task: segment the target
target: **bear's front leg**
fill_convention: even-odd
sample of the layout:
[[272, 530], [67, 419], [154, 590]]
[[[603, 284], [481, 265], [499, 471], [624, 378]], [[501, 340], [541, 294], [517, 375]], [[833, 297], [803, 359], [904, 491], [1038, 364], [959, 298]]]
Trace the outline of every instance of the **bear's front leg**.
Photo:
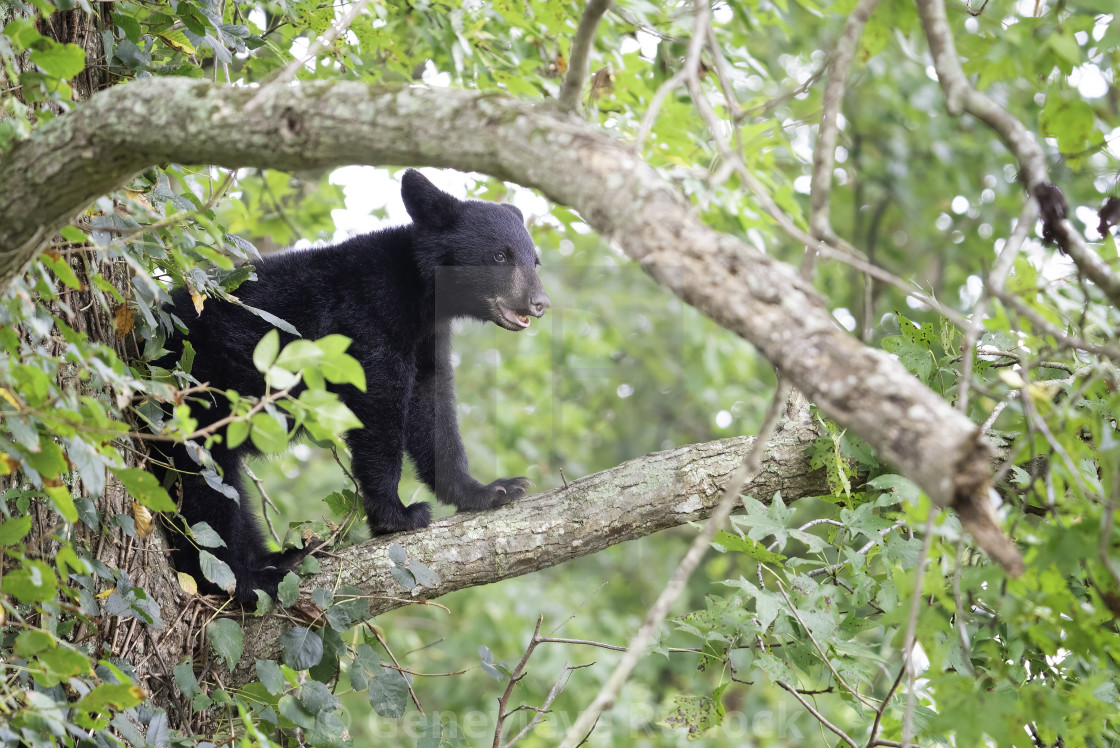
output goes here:
[[406, 446], [421, 479], [433, 492], [440, 501], [462, 510], [482, 510], [498, 507], [524, 496], [531, 483], [524, 477], [499, 479], [489, 484], [483, 484], [471, 477], [468, 461], [458, 428], [453, 372], [450, 362], [450, 330], [448, 324], [440, 324], [433, 336], [422, 341], [418, 353], [418, 369], [408, 409]]
[[371, 532], [377, 534], [417, 529], [428, 526], [431, 521], [431, 507], [424, 501], [405, 506], [398, 496], [405, 439], [405, 418], [411, 382], [370, 381], [370, 390], [362, 394], [353, 388], [342, 394], [343, 401], [363, 423], [363, 428], [349, 431], [345, 436], [352, 455], [352, 468], [360, 486]]

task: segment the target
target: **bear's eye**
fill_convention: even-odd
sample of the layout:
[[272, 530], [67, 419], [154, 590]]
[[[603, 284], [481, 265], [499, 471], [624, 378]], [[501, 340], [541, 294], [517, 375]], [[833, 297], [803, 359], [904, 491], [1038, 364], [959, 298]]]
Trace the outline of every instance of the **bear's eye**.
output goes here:
[[507, 258], [506, 252], [499, 251], [494, 254], [494, 261], [498, 263], [505, 263]]

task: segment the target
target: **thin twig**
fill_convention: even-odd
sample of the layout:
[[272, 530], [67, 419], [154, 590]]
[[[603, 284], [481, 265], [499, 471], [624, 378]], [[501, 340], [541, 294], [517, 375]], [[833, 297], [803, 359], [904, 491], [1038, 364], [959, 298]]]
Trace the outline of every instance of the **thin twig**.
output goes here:
[[498, 700], [498, 709], [493, 744], [493, 748], [501, 748], [501, 736], [504, 725], [504, 721], [509, 715], [507, 708], [515, 686], [520, 681], [524, 674], [524, 669], [539, 642], [541, 627], [543, 623], [543, 613], [538, 618], [533, 634], [522, 658], [512, 672], [505, 690]]
[[705, 30], [710, 18], [710, 7], [705, 3], [697, 3], [697, 13], [684, 64], [682, 68], [658, 88], [641, 122], [635, 138], [635, 149], [640, 153], [645, 140], [651, 130], [666, 97], [684, 82], [696, 78], [699, 70], [701, 54], [706, 36]]
[[559, 108], [563, 111], [575, 111], [579, 105], [581, 93], [589, 72], [589, 59], [599, 21], [611, 4], [611, 0], [589, 0], [581, 17], [569, 58], [567, 74], [562, 84], [558, 99]]
[[793, 695], [802, 705], [811, 714], [825, 727], [842, 739], [846, 743], [853, 748], [859, 748], [858, 744], [840, 728], [833, 724], [800, 694], [791, 686], [779, 680], [775, 680], [777, 685]]
[[265, 490], [262, 480], [246, 465], [244, 468], [246, 473], [255, 485], [262, 498], [262, 514], [269, 532], [273, 539], [278, 545], [282, 543], [273, 526], [268, 510], [270, 508], [279, 515], [279, 510], [270, 498]]
[[[375, 626], [367, 625], [367, 629], [373, 633], [379, 643], [388, 655], [397, 670], [401, 672], [402, 668], [380, 632]], [[424, 715], [424, 710], [408, 678], [403, 678], [412, 700], [420, 714]]]
[[885, 712], [893, 696], [900, 684], [906, 669], [905, 664], [899, 669], [898, 674], [876, 712], [876, 716], [873, 722], [867, 746], [867, 748], [873, 748], [878, 742], [878, 734], [881, 727], [881, 722]]
[[915, 579], [904, 642], [903, 653], [903, 667], [907, 675], [907, 697], [903, 720], [903, 748], [910, 748], [913, 735], [913, 716], [915, 704], [914, 689], [915, 670], [913, 659], [913, 650], [916, 640], [916, 632], [921, 600], [925, 565], [931, 550], [934, 531], [935, 507], [931, 504], [927, 518], [921, 551], [915, 567]]
[[571, 673], [575, 670], [585, 668], [595, 664], [595, 662], [578, 665], [565, 665], [546, 698], [540, 707], [517, 707], [534, 710], [535, 714], [529, 723], [502, 747], [509, 748], [536, 727], [548, 712], [549, 707], [566, 686]]
[[[829, 74], [823, 96], [822, 113], [814, 156], [814, 164], [810, 192], [810, 230], [814, 237], [833, 242], [834, 233], [830, 223], [829, 210], [832, 182], [832, 173], [838, 136], [838, 116], [845, 93], [846, 85], [852, 62], [867, 21], [881, 0], [860, 0], [849, 16], [843, 32], [836, 45], [829, 68]], [[811, 255], [807, 251], [803, 272], [811, 265]]]
[[294, 77], [299, 69], [315, 58], [318, 54], [348, 29], [350, 25], [364, 10], [371, 0], [357, 0], [346, 15], [323, 34], [312, 41], [304, 55], [296, 57], [282, 69], [273, 75], [272, 79], [260, 87], [258, 93], [246, 104], [245, 111], [249, 112], [257, 106], [258, 102], [262, 100], [261, 93], [268, 88], [284, 85]]
[[765, 446], [776, 427], [790, 388], [786, 380], [780, 380], [777, 389], [768, 409], [764, 422], [742, 463], [728, 482], [723, 495], [700, 533], [694, 540], [670, 580], [648, 612], [644, 622], [632, 641], [629, 648], [590, 706], [586, 708], [566, 733], [559, 748], [574, 748], [591, 730], [601, 714], [613, 704], [622, 687], [641, 658], [654, 634], [684, 589], [686, 583], [709, 547], [717, 531], [726, 521], [735, 505], [740, 501], [740, 494], [748, 478], [758, 471]]
[[877, 708], [875, 704], [845, 680], [832, 663], [830, 658], [822, 646], [817, 640], [812, 631], [805, 623], [785, 590], [780, 578], [775, 574], [778, 589], [794, 617], [805, 632], [819, 655], [821, 660], [829, 670], [838, 683], [862, 703], [870, 708]]
[[1045, 318], [1014, 295], [998, 290], [993, 290], [992, 295], [1011, 308], [1019, 315], [1027, 319], [1033, 327], [1055, 339], [1062, 348], [1080, 350], [1108, 358], [1120, 364], [1120, 348], [1109, 345], [1099, 345], [1091, 343], [1081, 338], [1068, 335], [1062, 329]]
[[1035, 201], [1027, 200], [1023, 209], [992, 270], [987, 275], [984, 291], [973, 310], [971, 323], [966, 327], [961, 344], [962, 366], [957, 406], [965, 416], [968, 411], [969, 390], [975, 354], [975, 345], [983, 325], [989, 301], [993, 292], [1003, 290], [1005, 281], [1021, 248], [1027, 237], [1028, 232], [1035, 223], [1038, 213]]

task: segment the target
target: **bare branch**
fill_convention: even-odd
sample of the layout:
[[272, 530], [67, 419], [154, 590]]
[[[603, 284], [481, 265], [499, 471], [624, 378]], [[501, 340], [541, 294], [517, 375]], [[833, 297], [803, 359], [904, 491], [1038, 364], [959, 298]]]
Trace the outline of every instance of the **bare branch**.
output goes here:
[[910, 748], [913, 732], [913, 716], [915, 705], [914, 682], [916, 673], [914, 668], [913, 649], [916, 642], [917, 623], [921, 607], [922, 591], [926, 563], [930, 554], [934, 529], [935, 512], [931, 506], [927, 516], [922, 546], [915, 568], [915, 576], [903, 647], [903, 667], [906, 672], [907, 684], [907, 696], [902, 725], [903, 748]]
[[833, 54], [823, 99], [822, 114], [814, 156], [814, 166], [811, 183], [810, 200], [811, 207], [810, 228], [813, 237], [831, 242], [835, 237], [830, 221], [829, 212], [833, 168], [838, 135], [837, 117], [843, 101], [850, 67], [866, 22], [881, 0], [860, 0], [849, 17]]
[[1068, 207], [1060, 190], [1050, 182], [1045, 154], [1034, 135], [1016, 118], [988, 97], [972, 88], [962, 69], [946, 14], [943, 0], [918, 0], [917, 7], [949, 113], [956, 117], [966, 112], [980, 120], [999, 135], [1018, 163], [1022, 182], [1030, 195], [1038, 201], [1044, 227], [1044, 237], [1056, 240], [1085, 276], [1100, 288], [1113, 304], [1120, 307], [1120, 274], [1115, 274], [1100, 257], [1088, 247], [1067, 217]]
[[1114, 345], [1098, 345], [1077, 337], [1067, 335], [1063, 329], [1051, 322], [1014, 295], [999, 289], [992, 289], [991, 294], [1009, 307], [1016, 314], [1026, 319], [1035, 328], [1040, 332], [1053, 338], [1061, 348], [1083, 351], [1108, 358], [1115, 362], [1120, 363], [1120, 349]]
[[[349, 9], [346, 15], [330, 28], [322, 35], [317, 37], [310, 43], [306, 52], [302, 55], [296, 56], [283, 68], [274, 74], [272, 78], [258, 90], [263, 90], [265, 86], [271, 87], [282, 86], [290, 81], [297, 73], [299, 69], [315, 58], [321, 51], [331, 44], [348, 29], [351, 24], [364, 10], [371, 0], [357, 0]], [[256, 103], [256, 98], [248, 104], [247, 108], [251, 110]]]
[[976, 342], [983, 327], [987, 306], [993, 292], [1002, 291], [1005, 281], [1022, 246], [1037, 217], [1037, 207], [1033, 201], [1028, 200], [1023, 209], [991, 272], [987, 274], [984, 292], [974, 308], [971, 321], [965, 330], [960, 348], [962, 355], [962, 369], [958, 399], [958, 408], [963, 414], [967, 413]]
[[845, 743], [853, 748], [858, 748], [858, 744], [840, 728], [833, 724], [800, 694], [796, 689], [782, 681], [774, 681], [777, 685], [785, 690], [795, 697], [807, 711], [808, 711], [826, 728], [841, 738]]
[[867, 748], [872, 748], [877, 744], [879, 744], [878, 735], [881, 728], [881, 723], [883, 716], [900, 684], [906, 669], [905, 665], [903, 665], [877, 710], [875, 718], [873, 722], [868, 741]]
[[563, 111], [575, 111], [578, 107], [583, 87], [589, 72], [589, 58], [599, 21], [610, 5], [612, 0], [589, 0], [580, 20], [572, 47], [568, 63], [568, 71], [561, 87], [558, 99], [559, 108]]
[[[635, 150], [641, 152], [645, 139], [648, 135], [667, 96], [683, 83], [696, 78], [699, 70], [701, 54], [704, 46], [705, 32], [710, 14], [710, 7], [705, 14], [698, 10], [683, 67], [659, 87], [652, 99], [642, 119], [635, 137]], [[706, 3], [697, 3], [698, 8], [702, 6], [707, 7]]]
[[590, 732], [603, 712], [612, 706], [622, 687], [641, 658], [645, 656], [645, 649], [683, 590], [688, 579], [708, 549], [719, 528], [724, 524], [736, 505], [749, 478], [758, 475], [764, 447], [775, 430], [790, 388], [784, 380], [780, 381], [758, 435], [740, 466], [728, 483], [721, 498], [700, 534], [696, 537], [675, 571], [671, 579], [648, 612], [642, 626], [631, 642], [629, 648], [590, 706], [585, 709], [566, 733], [560, 748], [576, 748], [581, 738]]

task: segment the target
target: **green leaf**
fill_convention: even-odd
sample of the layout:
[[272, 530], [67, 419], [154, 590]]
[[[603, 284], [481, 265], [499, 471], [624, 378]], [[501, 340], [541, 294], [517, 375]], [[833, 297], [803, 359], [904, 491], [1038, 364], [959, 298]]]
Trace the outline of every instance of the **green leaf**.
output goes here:
[[10, 546], [20, 542], [27, 535], [31, 528], [32, 524], [32, 516], [25, 516], [9, 520], [0, 525], [0, 546]]
[[297, 340], [285, 346], [273, 364], [292, 372], [297, 372], [307, 367], [317, 364], [323, 357], [323, 351], [314, 343], [307, 340]]
[[85, 66], [86, 54], [82, 48], [74, 44], [69, 43], [63, 44], [54, 42], [42, 48], [34, 50], [30, 53], [30, 60], [44, 70], [47, 74], [60, 79], [69, 79], [81, 72]]
[[146, 696], [144, 690], [138, 686], [123, 684], [103, 684], [95, 687], [77, 703], [76, 708], [91, 713], [98, 713], [109, 709], [122, 710], [131, 708], [141, 703]]
[[315, 724], [315, 716], [307, 711], [293, 694], [284, 694], [279, 700], [277, 709], [281, 715], [294, 724], [305, 729], [310, 730]]
[[315, 714], [336, 709], [340, 702], [330, 691], [325, 684], [310, 679], [301, 686], [297, 697], [304, 708], [310, 713]]
[[673, 729], [678, 728], [687, 728], [689, 740], [698, 739], [707, 731], [721, 724], [724, 714], [724, 709], [721, 703], [706, 696], [676, 696], [674, 701], [675, 708], [659, 723]]
[[142, 469], [136, 468], [111, 468], [112, 472], [121, 482], [132, 497], [142, 505], [156, 511], [175, 511], [176, 506], [166, 491], [152, 474]]
[[62, 449], [58, 443], [46, 436], [41, 435], [38, 444], [39, 448], [37, 452], [28, 452], [24, 454], [25, 462], [37, 472], [44, 479], [48, 480], [53, 479], [67, 470], [67, 463]]
[[259, 317], [280, 330], [297, 337], [301, 336], [296, 328], [286, 321], [267, 311], [244, 304], [241, 306], [251, 313]]
[[243, 649], [243, 633], [239, 624], [232, 619], [222, 618], [211, 621], [206, 627], [207, 637], [214, 652], [223, 659], [228, 669], [232, 671], [236, 666], [241, 656]]
[[37, 661], [44, 672], [37, 673], [34, 678], [43, 686], [52, 687], [73, 677], [94, 674], [88, 655], [65, 646], [56, 646], [43, 652], [38, 656]]
[[293, 627], [282, 634], [279, 640], [282, 651], [282, 659], [285, 664], [296, 670], [306, 670], [319, 663], [322, 658], [324, 649], [322, 640], [315, 632], [303, 627]]
[[177, 665], [173, 669], [173, 673], [175, 681], [183, 695], [188, 699], [192, 699], [202, 692], [196, 676], [194, 672], [193, 662], [188, 660]]
[[353, 429], [360, 428], [362, 424], [355, 414], [331, 392], [309, 389], [300, 394], [299, 401], [309, 410], [309, 419], [304, 423], [313, 438], [327, 440], [340, 436]]
[[253, 362], [258, 371], [265, 373], [272, 366], [275, 361], [279, 351], [279, 333], [274, 329], [267, 332], [261, 339], [254, 349], [253, 356]]
[[383, 674], [372, 679], [369, 684], [369, 701], [375, 712], [382, 717], [397, 719], [404, 715], [407, 703], [408, 687], [404, 677], [398, 670], [385, 669]]
[[727, 550], [740, 552], [758, 560], [769, 563], [779, 563], [787, 559], [785, 555], [767, 550], [765, 546], [748, 537], [742, 537], [723, 531], [719, 531], [713, 541]]
[[416, 583], [422, 586], [433, 590], [439, 586], [441, 582], [440, 576], [423, 563], [413, 559], [408, 563], [408, 568], [415, 579]]
[[191, 534], [196, 544], [206, 548], [226, 547], [226, 543], [211, 526], [208, 522], [198, 522], [190, 527]]
[[236, 578], [230, 567], [224, 562], [205, 550], [199, 550], [199, 563], [203, 576], [231, 595], [236, 591]]
[[287, 430], [275, 417], [268, 413], [263, 411], [255, 414], [251, 420], [252, 431], [250, 435], [253, 445], [262, 452], [267, 453], [281, 452], [287, 449], [289, 440]]
[[82, 286], [76, 275], [65, 258], [61, 257], [55, 259], [45, 253], [39, 254], [39, 260], [50, 269], [63, 284], [72, 289], [76, 290], [80, 290]]
[[365, 690], [372, 679], [382, 674], [384, 670], [374, 650], [368, 644], [362, 643], [358, 647], [350, 667], [349, 673], [352, 687], [357, 690]]
[[362, 591], [355, 587], [340, 587], [335, 596], [336, 602], [327, 609], [326, 614], [327, 620], [332, 629], [342, 633], [369, 616], [369, 602]]
[[256, 662], [256, 672], [259, 679], [271, 695], [276, 696], [283, 692], [286, 685], [286, 681], [278, 663], [272, 660], [257, 659]]
[[299, 576], [293, 572], [288, 572], [278, 585], [277, 601], [283, 607], [288, 607], [294, 604], [298, 600], [299, 594]]
[[44, 602], [54, 598], [58, 591], [58, 581], [53, 569], [44, 562], [27, 560], [23, 562], [21, 566], [6, 572], [0, 580], [0, 588], [4, 593], [15, 597], [22, 602], [29, 603]]
[[57, 646], [57, 640], [47, 632], [39, 630], [32, 629], [21, 632], [15, 639], [14, 652], [17, 656], [26, 658], [53, 647]]
[[459, 725], [452, 719], [447, 719], [437, 714], [429, 714], [421, 717], [418, 727], [419, 733], [416, 743], [416, 748], [469, 748], [470, 744]]
[[78, 521], [78, 511], [69, 487], [63, 484], [55, 486], [45, 486], [44, 491], [51, 499], [55, 507], [59, 512], [67, 521], [72, 523]]
[[35, 27], [34, 21], [29, 18], [16, 17], [3, 27], [3, 32], [11, 41], [16, 50], [20, 51], [28, 49], [38, 41], [44, 38]]
[[183, 347], [183, 351], [180, 358], [180, 368], [185, 372], [189, 374], [192, 369], [195, 356], [195, 351], [189, 340], [183, 340], [182, 343]]
[[234, 420], [226, 427], [226, 445], [229, 449], [233, 449], [242, 444], [249, 437], [251, 425], [247, 420]]

